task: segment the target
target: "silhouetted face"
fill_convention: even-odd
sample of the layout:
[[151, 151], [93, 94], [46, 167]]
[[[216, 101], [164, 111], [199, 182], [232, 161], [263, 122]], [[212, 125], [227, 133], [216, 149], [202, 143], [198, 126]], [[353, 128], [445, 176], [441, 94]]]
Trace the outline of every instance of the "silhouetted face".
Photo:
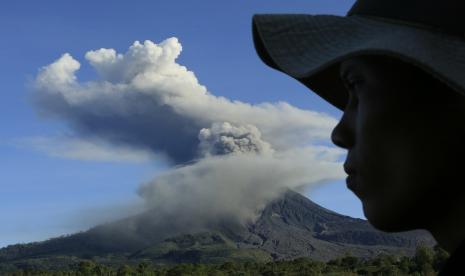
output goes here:
[[354, 181], [347, 186], [362, 200], [365, 216], [376, 228], [386, 231], [401, 231], [420, 228], [431, 229], [455, 203], [464, 201], [462, 189], [465, 170], [465, 134], [465, 97], [449, 88], [422, 71], [397, 60], [380, 56], [363, 56], [345, 60], [340, 65], [340, 71], [350, 97], [340, 121], [333, 131], [332, 139], [335, 144], [348, 150], [347, 160], [345, 166], [354, 177]]

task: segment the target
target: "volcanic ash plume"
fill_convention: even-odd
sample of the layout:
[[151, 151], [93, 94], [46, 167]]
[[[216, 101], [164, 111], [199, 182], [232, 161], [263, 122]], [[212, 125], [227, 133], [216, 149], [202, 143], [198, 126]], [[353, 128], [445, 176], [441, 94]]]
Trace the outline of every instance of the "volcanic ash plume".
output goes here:
[[204, 156], [219, 155], [224, 155], [234, 153], [250, 153], [264, 155], [269, 155], [273, 153], [273, 151], [270, 144], [261, 139], [261, 134], [257, 127], [252, 125], [238, 126], [234, 126], [227, 122], [221, 123], [214, 123], [211, 128], [204, 128], [200, 130], [199, 137], [200, 143], [199, 147]]
[[[137, 41], [124, 53], [118, 53], [113, 49], [101, 49], [89, 52], [84, 56], [97, 73], [98, 77], [95, 81], [80, 82], [76, 76], [81, 64], [69, 54], [65, 54], [51, 64], [41, 68], [34, 82], [34, 100], [42, 116], [58, 119], [66, 123], [74, 144], [97, 145], [105, 144], [106, 158], [116, 156], [108, 153], [109, 149], [132, 149], [138, 153], [147, 152], [147, 156], [164, 160], [173, 167], [141, 187], [138, 194], [146, 201], [148, 207], [161, 216], [176, 216], [180, 224], [194, 220], [197, 225], [206, 224], [226, 216], [241, 222], [251, 221], [268, 201], [279, 195], [283, 188], [299, 188], [344, 177], [341, 164], [337, 161], [344, 152], [335, 148], [318, 145], [327, 141], [337, 120], [323, 113], [300, 109], [283, 102], [253, 105], [213, 95], [197, 79], [194, 73], [175, 61], [183, 49], [177, 38], [170, 38], [158, 44], [148, 41], [141, 43]], [[94, 155], [61, 154], [53, 149], [54, 156], [78, 156], [83, 159], [99, 158]], [[50, 148], [41, 141], [41, 148]]]

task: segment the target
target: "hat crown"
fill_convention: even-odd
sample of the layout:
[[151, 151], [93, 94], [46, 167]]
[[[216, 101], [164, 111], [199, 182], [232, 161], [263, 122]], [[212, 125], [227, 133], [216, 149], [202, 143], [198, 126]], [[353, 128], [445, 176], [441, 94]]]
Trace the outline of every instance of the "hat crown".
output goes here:
[[465, 0], [442, 0], [438, 1], [428, 0], [357, 0], [347, 14], [347, 16], [356, 15], [380, 17], [387, 20], [402, 21], [399, 23], [418, 25], [442, 31], [449, 34], [456, 35], [465, 36]]

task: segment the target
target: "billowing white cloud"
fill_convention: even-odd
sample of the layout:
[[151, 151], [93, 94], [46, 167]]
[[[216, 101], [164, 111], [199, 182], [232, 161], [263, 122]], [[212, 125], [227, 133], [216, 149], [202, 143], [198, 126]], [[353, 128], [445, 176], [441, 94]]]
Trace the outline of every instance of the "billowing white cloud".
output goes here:
[[[90, 63], [97, 71], [103, 80], [116, 83], [120, 82], [124, 82], [128, 83], [134, 81], [143, 86], [148, 80], [158, 82], [167, 82], [170, 78], [187, 81], [192, 81], [193, 85], [198, 85], [194, 75], [185, 68], [174, 62], [182, 50], [181, 45], [176, 38], [171, 38], [164, 41], [158, 45], [148, 40], [142, 44], [138, 41], [134, 42], [126, 54], [119, 54], [113, 49], [102, 49], [87, 52], [85, 56]], [[173, 92], [179, 89], [172, 89]]]
[[[261, 206], [281, 192], [285, 188], [297, 188], [344, 177], [341, 164], [336, 161], [345, 151], [317, 144], [329, 141], [330, 133], [338, 120], [326, 114], [297, 108], [284, 102], [254, 105], [213, 95], [197, 79], [194, 73], [175, 61], [183, 49], [177, 38], [170, 38], [158, 44], [148, 41], [141, 43], [137, 41], [124, 53], [118, 53], [113, 49], [101, 49], [89, 52], [84, 56], [100, 77], [96, 81], [80, 82], [75, 75], [81, 64], [67, 54], [40, 70], [35, 81], [35, 98], [37, 106], [42, 114], [63, 120], [76, 137], [85, 141], [103, 141], [114, 149], [127, 148], [145, 151], [151, 156], [166, 157], [175, 167], [141, 188], [139, 193], [150, 207], [160, 210], [160, 214], [174, 214], [178, 217], [204, 217], [198, 223], [210, 222], [219, 216], [232, 216], [242, 222], [252, 219]], [[71, 156], [80, 156], [81, 149], [67, 154]], [[91, 151], [83, 150], [85, 156], [89, 156]]]
[[93, 138], [97, 137], [117, 143], [128, 144], [134, 147], [148, 148], [158, 154], [164, 154], [177, 163], [184, 163], [198, 157], [199, 131], [204, 128], [210, 128], [213, 124], [227, 122], [238, 127], [249, 125], [255, 126], [261, 134], [261, 138], [277, 150], [301, 147], [322, 140], [327, 140], [333, 127], [337, 122], [334, 118], [322, 113], [299, 109], [283, 102], [254, 105], [213, 95], [207, 91], [206, 86], [200, 85], [194, 73], [175, 62], [182, 48], [176, 38], [170, 38], [158, 44], [146, 40], [143, 44], [136, 41], [125, 54], [118, 54], [114, 49], [103, 49], [87, 52], [86, 58], [99, 74], [100, 80], [80, 83], [75, 76], [80, 64], [67, 53], [53, 63], [41, 69], [36, 79], [36, 97], [39, 108], [43, 113], [64, 119], [78, 135]]
[[41, 73], [37, 77], [36, 82], [38, 87], [47, 89], [50, 91], [58, 91], [62, 89], [68, 89], [68, 87], [74, 85], [76, 81], [75, 73], [80, 67], [80, 63], [74, 59], [72, 57], [69, 53], [64, 53], [60, 59], [53, 63], [41, 69]]

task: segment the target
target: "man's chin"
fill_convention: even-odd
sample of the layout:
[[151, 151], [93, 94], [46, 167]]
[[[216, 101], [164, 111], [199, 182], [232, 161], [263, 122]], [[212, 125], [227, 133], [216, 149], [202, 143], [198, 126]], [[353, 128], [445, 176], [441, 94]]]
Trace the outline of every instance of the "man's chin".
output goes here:
[[402, 215], [398, 212], [394, 212], [392, 209], [383, 211], [373, 206], [368, 206], [365, 204], [363, 204], [363, 209], [365, 216], [370, 224], [378, 230], [386, 232], [400, 232], [414, 230], [420, 228], [411, 217], [406, 216], [406, 211], [404, 211]]

